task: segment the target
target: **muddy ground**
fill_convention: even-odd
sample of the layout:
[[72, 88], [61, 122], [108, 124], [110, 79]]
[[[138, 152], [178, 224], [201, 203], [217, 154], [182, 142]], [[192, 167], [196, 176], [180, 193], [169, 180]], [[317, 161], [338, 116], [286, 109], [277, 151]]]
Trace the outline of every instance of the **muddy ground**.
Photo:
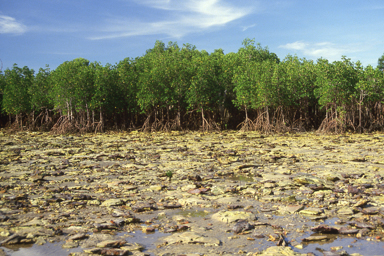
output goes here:
[[324, 135], [313, 133], [266, 135], [250, 132], [229, 131], [213, 133], [183, 132], [161, 133], [119, 133], [75, 135], [52, 135], [47, 133], [25, 132], [6, 134], [3, 130], [0, 134], [0, 231], [1, 255], [203, 255], [384, 255], [384, 135], [379, 133], [358, 135]]

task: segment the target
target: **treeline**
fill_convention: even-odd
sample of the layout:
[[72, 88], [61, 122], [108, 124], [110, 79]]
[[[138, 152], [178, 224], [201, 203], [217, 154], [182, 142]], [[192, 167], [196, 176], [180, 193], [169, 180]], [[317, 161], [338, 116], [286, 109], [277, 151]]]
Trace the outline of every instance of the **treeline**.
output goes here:
[[282, 61], [273, 53], [257, 44], [252, 40], [246, 38], [237, 53], [224, 54], [223, 50], [219, 49], [210, 54], [205, 51], [198, 51], [193, 45], [185, 44], [181, 47], [171, 41], [167, 46], [160, 40], [142, 56], [134, 59], [127, 58], [114, 65], [104, 65], [81, 58], [64, 62], [54, 70], [40, 68], [37, 74], [27, 67], [21, 68], [15, 65], [0, 75], [1, 104], [3, 125], [13, 129], [48, 130], [59, 133], [72, 132], [101, 132], [107, 129], [141, 129], [145, 131], [193, 129], [211, 130], [230, 129], [256, 130], [266, 132], [304, 131], [316, 129], [329, 132], [343, 132], [347, 130], [360, 132], [384, 129], [384, 71], [371, 66], [363, 67], [360, 62], [353, 63], [345, 57], [340, 60], [331, 63], [324, 59], [319, 59], [315, 62], [289, 55]]

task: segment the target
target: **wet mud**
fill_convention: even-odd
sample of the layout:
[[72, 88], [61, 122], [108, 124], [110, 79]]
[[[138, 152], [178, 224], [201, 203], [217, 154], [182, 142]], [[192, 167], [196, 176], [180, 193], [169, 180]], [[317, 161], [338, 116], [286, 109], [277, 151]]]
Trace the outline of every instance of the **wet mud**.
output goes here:
[[384, 245], [384, 134], [360, 134], [326, 135], [311, 133], [266, 135], [250, 132], [229, 131], [213, 133], [183, 132], [161, 133], [119, 133], [72, 135], [51, 135], [47, 133], [22, 132], [8, 135], [4, 131], [0, 133], [0, 231], [1, 255], [231, 255], [235, 254], [252, 255], [383, 255]]

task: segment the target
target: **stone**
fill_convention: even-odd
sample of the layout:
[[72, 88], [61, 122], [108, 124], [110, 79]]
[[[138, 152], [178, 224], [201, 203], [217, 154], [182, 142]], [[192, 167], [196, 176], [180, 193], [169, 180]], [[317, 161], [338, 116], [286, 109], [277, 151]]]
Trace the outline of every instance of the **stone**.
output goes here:
[[124, 204], [125, 202], [125, 200], [121, 199], [107, 199], [109, 200], [105, 200], [101, 205], [102, 206], [108, 207], [113, 206], [119, 206]]
[[106, 255], [121, 256], [131, 255], [131, 253], [129, 250], [110, 248], [94, 248], [92, 249], [87, 249], [83, 251], [90, 254]]
[[303, 256], [308, 254], [302, 254], [294, 252], [290, 247], [274, 246], [272, 246], [263, 251], [260, 255], [259, 253], [258, 255], [263, 256], [275, 256], [279, 255], [290, 256], [297, 256], [301, 255]]
[[123, 250], [128, 250], [132, 252], [136, 252], [144, 250], [146, 248], [142, 245], [137, 243], [127, 243], [123, 246], [119, 248]]
[[184, 206], [193, 206], [200, 205], [208, 203], [208, 202], [202, 199], [194, 197], [189, 197], [191, 198], [183, 198], [178, 200], [178, 204], [179, 203]]
[[85, 233], [80, 233], [73, 235], [69, 237], [68, 236], [68, 240], [79, 240], [84, 239], [89, 237], [89, 235]]
[[324, 212], [323, 211], [323, 210], [318, 208], [310, 207], [308, 208], [307, 208], [303, 210], [300, 211], [301, 214], [314, 215], [318, 215]]
[[256, 220], [256, 216], [252, 213], [248, 212], [236, 211], [220, 211], [212, 215], [212, 219], [223, 222], [228, 223], [237, 222], [235, 221], [242, 220], [246, 220], [251, 221]]
[[249, 224], [249, 222], [245, 220], [239, 220], [234, 226], [232, 229], [232, 231], [236, 234], [253, 229], [254, 227], [253, 225]]
[[95, 246], [103, 248], [107, 247], [118, 248], [126, 244], [126, 241], [120, 240], [107, 240], [100, 242]]
[[22, 224], [22, 226], [45, 226], [47, 223], [48, 222], [44, 220], [39, 218], [34, 218], [34, 219], [26, 223]]
[[74, 241], [70, 240], [68, 241], [62, 245], [62, 248], [67, 249], [75, 248], [79, 246], [79, 242], [78, 241]]
[[319, 235], [315, 235], [317, 236], [310, 236], [301, 240], [304, 242], [308, 242], [319, 241], [328, 240], [329, 238], [330, 237]]
[[314, 177], [304, 176], [298, 176], [294, 178], [293, 181], [297, 183], [305, 185], [306, 184], [314, 184], [318, 185], [323, 183], [322, 182], [321, 180]]
[[336, 212], [340, 215], [353, 215], [354, 213], [354, 212], [351, 208], [347, 207], [345, 207], [340, 209]]
[[304, 209], [304, 206], [302, 205], [289, 205], [287, 206], [283, 206], [279, 207], [278, 212], [282, 214], [288, 213], [291, 214], [298, 212], [299, 212]]
[[185, 244], [203, 244], [207, 246], [218, 246], [222, 243], [221, 242], [220, 240], [215, 238], [203, 236], [203, 235], [193, 232], [185, 232], [181, 233], [176, 233], [170, 236], [163, 239], [164, 241], [168, 243], [168, 245], [180, 243]]

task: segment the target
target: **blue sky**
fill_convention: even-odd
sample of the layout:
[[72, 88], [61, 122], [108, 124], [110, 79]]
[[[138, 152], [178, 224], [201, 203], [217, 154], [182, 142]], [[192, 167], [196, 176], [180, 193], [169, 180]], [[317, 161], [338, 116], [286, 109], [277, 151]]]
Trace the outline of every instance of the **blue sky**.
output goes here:
[[197, 49], [211, 52], [221, 47], [225, 53], [237, 52], [245, 38], [253, 38], [283, 59], [289, 54], [315, 60], [322, 57], [331, 61], [340, 60], [343, 54], [355, 61], [360, 60], [364, 66], [371, 65], [376, 67], [378, 58], [384, 53], [384, 1], [378, 0], [240, 0], [233, 1], [225, 0], [48, 0], [0, 0], [0, 58], [3, 63], [3, 69], [12, 68], [13, 63], [17, 63], [19, 67], [27, 66], [36, 70], [49, 64], [52, 70], [65, 61], [80, 57], [103, 64], [109, 63], [114, 64], [127, 57], [133, 58], [144, 55], [147, 49], [153, 48], [156, 40], [161, 40], [166, 44], [170, 41], [177, 42], [180, 47], [185, 43], [195, 45]]

